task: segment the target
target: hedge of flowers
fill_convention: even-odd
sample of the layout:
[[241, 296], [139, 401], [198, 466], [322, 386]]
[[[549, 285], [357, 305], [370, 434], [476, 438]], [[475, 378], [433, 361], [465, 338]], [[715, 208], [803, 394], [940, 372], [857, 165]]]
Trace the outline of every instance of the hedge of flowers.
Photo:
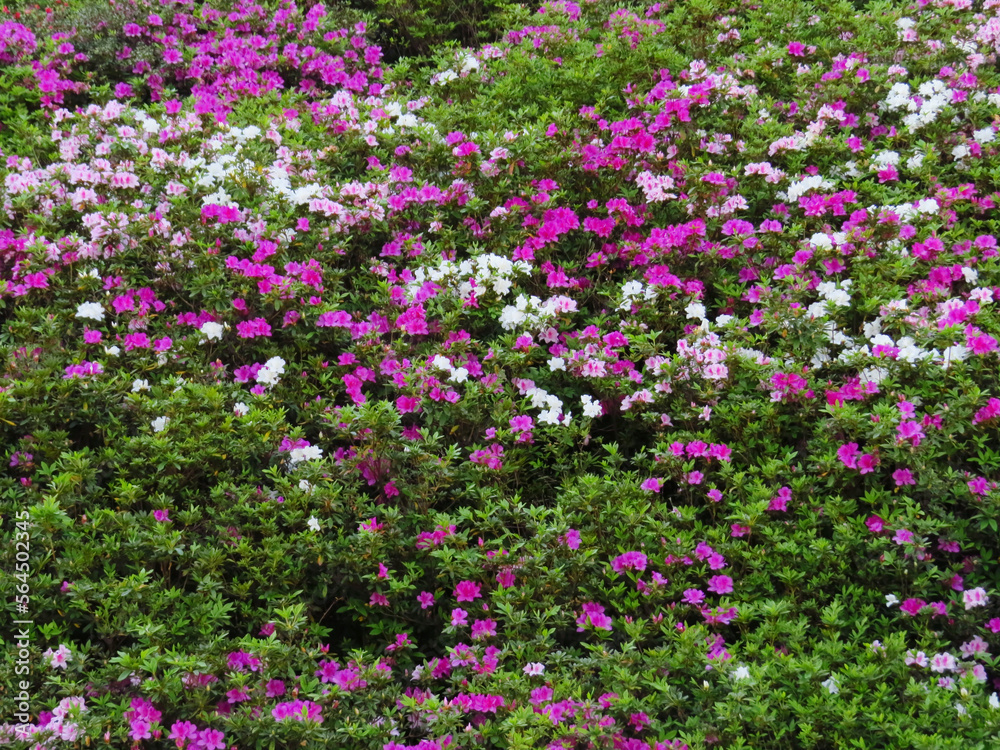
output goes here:
[[[73, 0], [48, 9], [9, 6], [0, 25], [0, 435], [6, 613], [32, 620], [28, 677], [11, 677], [1, 695], [0, 745], [39, 748], [566, 748], [986, 748], [1000, 743], [999, 320], [1000, 0], [826, 3], [552, 1], [496, 10], [506, 32], [476, 49], [441, 43], [428, 56], [386, 60], [363, 10], [289, 1], [114, 0], [110, 8]], [[30, 720], [15, 720], [19, 679], [29, 682]], [[2, 671], [21, 674], [11, 625]]]

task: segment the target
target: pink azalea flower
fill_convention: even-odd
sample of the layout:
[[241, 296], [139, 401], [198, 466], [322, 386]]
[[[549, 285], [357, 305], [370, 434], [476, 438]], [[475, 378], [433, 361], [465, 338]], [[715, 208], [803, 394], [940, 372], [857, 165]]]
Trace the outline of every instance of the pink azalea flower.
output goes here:
[[683, 601], [686, 603], [697, 606], [703, 602], [705, 598], [705, 593], [701, 590], [691, 588], [693, 589], [688, 589], [683, 592]]
[[462, 580], [455, 588], [454, 593], [458, 602], [471, 602], [478, 598], [481, 598], [481, 587], [477, 584], [468, 580]]
[[496, 630], [497, 624], [494, 620], [487, 618], [487, 619], [475, 621], [472, 626], [471, 636], [473, 640], [479, 640], [484, 638], [496, 636]]
[[857, 462], [857, 467], [862, 475], [874, 472], [875, 467], [879, 466], [879, 459], [875, 455], [865, 453]]
[[615, 558], [612, 562], [612, 568], [615, 572], [620, 574], [625, 570], [636, 570], [640, 573], [646, 569], [647, 561], [647, 556], [641, 552], [631, 551], [623, 554]]
[[734, 589], [733, 584], [733, 580], [731, 577], [724, 575], [718, 575], [710, 578], [708, 589], [711, 593], [724, 594], [731, 593]]
[[589, 602], [582, 605], [582, 614], [577, 618], [578, 632], [583, 632], [586, 625], [589, 624], [597, 629], [612, 630], [612, 620], [609, 616], [605, 614], [605, 608], [600, 604]]
[[986, 606], [989, 600], [985, 590], [978, 586], [977, 588], [969, 590], [963, 592], [963, 601], [966, 610], [976, 607]]
[[838, 457], [846, 467], [852, 469], [857, 468], [857, 456], [859, 452], [857, 443], [849, 443], [841, 445], [837, 452]]

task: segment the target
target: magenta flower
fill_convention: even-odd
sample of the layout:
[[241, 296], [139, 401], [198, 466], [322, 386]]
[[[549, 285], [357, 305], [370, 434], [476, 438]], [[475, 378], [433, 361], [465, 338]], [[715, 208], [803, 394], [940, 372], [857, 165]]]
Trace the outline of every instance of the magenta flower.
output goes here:
[[612, 619], [605, 614], [605, 608], [599, 604], [590, 602], [582, 604], [582, 614], [577, 618], [578, 632], [583, 632], [587, 623], [598, 629], [612, 631]]
[[452, 609], [450, 626], [457, 627], [468, 625], [467, 620], [468, 614], [464, 609], [458, 608]]
[[458, 602], [471, 602], [481, 597], [481, 587], [477, 584], [469, 580], [462, 580], [455, 588], [454, 593]]
[[319, 677], [321, 682], [326, 683], [332, 682], [339, 670], [339, 664], [335, 661], [324, 661], [319, 664], [319, 669], [314, 672], [314, 676]]
[[136, 719], [131, 722], [131, 730], [130, 735], [133, 740], [140, 740], [152, 737], [150, 729], [151, 725], [147, 722], [140, 719]]
[[926, 602], [920, 599], [914, 598], [908, 598], [900, 606], [900, 610], [911, 616], [916, 616], [920, 611], [920, 610], [926, 606]]
[[497, 624], [494, 620], [487, 618], [487, 619], [475, 621], [472, 626], [471, 636], [473, 640], [479, 640], [484, 638], [496, 636], [496, 628]]
[[884, 527], [884, 520], [878, 516], [871, 516], [866, 521], [866, 525], [872, 533], [880, 533]]
[[732, 577], [724, 575], [718, 575], [710, 578], [709, 583], [708, 590], [713, 593], [720, 594], [725, 594], [730, 593], [734, 590]]
[[852, 469], [857, 468], [857, 456], [859, 452], [857, 443], [850, 443], [841, 445], [836, 454], [845, 467]]
[[265, 693], [266, 697], [270, 698], [279, 697], [285, 694], [286, 690], [286, 687], [283, 681], [275, 679], [270, 679], [266, 685]]
[[913, 541], [913, 533], [907, 529], [901, 528], [896, 531], [893, 540], [900, 545], [909, 543]]
[[157, 522], [170, 522], [169, 513], [169, 509], [165, 509], [163, 510], [155, 510], [153, 514], [154, 518]]
[[421, 591], [417, 597], [418, 601], [421, 605], [421, 609], [426, 609], [432, 606], [435, 601], [434, 595], [430, 592], [426, 591]]
[[915, 485], [916, 483], [911, 471], [908, 469], [899, 469], [894, 472], [892, 476], [897, 486], [911, 485]]
[[695, 485], [700, 484], [703, 480], [704, 476], [702, 472], [698, 471], [691, 471], [687, 476], [687, 480], [688, 484]]
[[978, 477], [967, 482], [967, 485], [972, 493], [976, 495], [985, 495], [989, 489], [988, 484], [986, 479], [982, 477]]
[[571, 528], [562, 538], [564, 544], [573, 551], [579, 549], [581, 538], [580, 531]]
[[791, 489], [786, 486], [780, 489], [775, 497], [772, 498], [767, 509], [769, 511], [787, 511], [787, 504], [792, 496]]
[[874, 455], [865, 453], [857, 462], [857, 467], [862, 475], [872, 473], [879, 464], [879, 459]]
[[683, 600], [685, 603], [697, 606], [704, 602], [705, 598], [705, 593], [698, 589], [686, 589], [683, 593]]
[[636, 570], [641, 573], [646, 569], [647, 561], [647, 556], [641, 552], [631, 551], [623, 554], [615, 558], [612, 562], [612, 567], [615, 572], [620, 574], [625, 570]]
[[652, 492], [660, 492], [663, 482], [660, 478], [648, 478], [642, 482], [640, 488], [645, 491]]
[[178, 747], [183, 747], [186, 740], [196, 738], [198, 734], [198, 730], [196, 725], [188, 721], [178, 721], [173, 724], [168, 738], [177, 742]]

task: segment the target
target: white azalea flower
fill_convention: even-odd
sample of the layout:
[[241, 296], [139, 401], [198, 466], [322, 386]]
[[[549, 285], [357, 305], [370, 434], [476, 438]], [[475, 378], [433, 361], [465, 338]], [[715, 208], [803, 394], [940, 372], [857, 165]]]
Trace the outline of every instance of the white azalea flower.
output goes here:
[[103, 321], [105, 317], [105, 312], [103, 307], [100, 303], [94, 302], [87, 302], [79, 304], [75, 317], [79, 318], [90, 319], [98, 321]]
[[203, 324], [199, 331], [206, 336], [207, 340], [220, 340], [222, 337], [224, 329], [222, 325], [216, 322], [210, 321]]

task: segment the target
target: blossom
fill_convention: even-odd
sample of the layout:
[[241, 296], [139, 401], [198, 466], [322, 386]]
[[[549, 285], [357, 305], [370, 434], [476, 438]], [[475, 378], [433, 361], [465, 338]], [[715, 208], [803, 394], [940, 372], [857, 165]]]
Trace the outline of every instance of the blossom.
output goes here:
[[875, 455], [866, 453], [859, 458], [857, 463], [857, 467], [862, 475], [874, 472], [875, 467], [879, 466], [879, 458]]
[[644, 480], [640, 486], [641, 489], [648, 492], [659, 492], [662, 488], [663, 480], [658, 478], [649, 478]]
[[78, 305], [75, 317], [79, 318], [90, 319], [98, 321], [104, 321], [105, 313], [103, 306], [99, 303], [93, 302], [87, 302]]
[[207, 341], [216, 340], [221, 340], [224, 330], [222, 325], [213, 321], [208, 321], [203, 324], [199, 330], [205, 336]]
[[57, 650], [48, 649], [42, 655], [50, 667], [65, 670], [68, 663], [71, 659], [72, 653], [66, 645], [60, 644]]
[[689, 588], [683, 592], [683, 598], [684, 602], [696, 606], [701, 604], [705, 598], [704, 592], [698, 589]]
[[598, 629], [612, 631], [612, 621], [610, 617], [605, 614], [605, 609], [602, 605], [592, 602], [582, 604], [582, 614], [577, 618], [578, 632], [583, 632], [586, 625], [588, 624]]
[[134, 740], [148, 739], [152, 736], [150, 731], [151, 727], [150, 723], [140, 719], [135, 719], [130, 722], [130, 737]]
[[482, 596], [480, 585], [468, 580], [462, 580], [455, 588], [454, 593], [457, 601], [462, 602], [471, 602]]
[[625, 570], [638, 570], [640, 573], [646, 569], [647, 561], [647, 556], [640, 552], [633, 551], [627, 552], [615, 558], [612, 562], [612, 569], [619, 574]]
[[718, 575], [710, 578], [709, 583], [708, 590], [713, 593], [722, 594], [730, 593], [734, 590], [733, 585], [733, 580], [731, 577], [724, 575]]
[[939, 673], [956, 670], [957, 666], [956, 658], [949, 653], [938, 653], [933, 656], [930, 661], [930, 667], [932, 671]]
[[478, 620], [473, 623], [471, 633], [472, 640], [478, 640], [489, 637], [495, 636], [497, 623], [489, 618], [482, 620]]
[[858, 461], [857, 456], [859, 452], [857, 443], [849, 443], [841, 445], [837, 452], [838, 457], [845, 467], [852, 469], [857, 468]]
[[538, 663], [527, 663], [522, 671], [525, 675], [532, 676], [542, 675], [545, 670], [545, 665]]
[[197, 726], [191, 722], [187, 721], [177, 721], [172, 725], [168, 739], [174, 740], [180, 746], [184, 746], [185, 741], [189, 739], [195, 739], [198, 734]]
[[422, 609], [426, 609], [432, 606], [435, 601], [434, 595], [430, 592], [426, 591], [421, 591], [417, 597]]
[[976, 607], [986, 606], [989, 600], [985, 589], [978, 587], [974, 589], [963, 591], [963, 601], [966, 610]]
[[161, 416], [151, 421], [151, 425], [154, 432], [159, 433], [165, 430], [167, 425], [170, 420], [169, 417]]

